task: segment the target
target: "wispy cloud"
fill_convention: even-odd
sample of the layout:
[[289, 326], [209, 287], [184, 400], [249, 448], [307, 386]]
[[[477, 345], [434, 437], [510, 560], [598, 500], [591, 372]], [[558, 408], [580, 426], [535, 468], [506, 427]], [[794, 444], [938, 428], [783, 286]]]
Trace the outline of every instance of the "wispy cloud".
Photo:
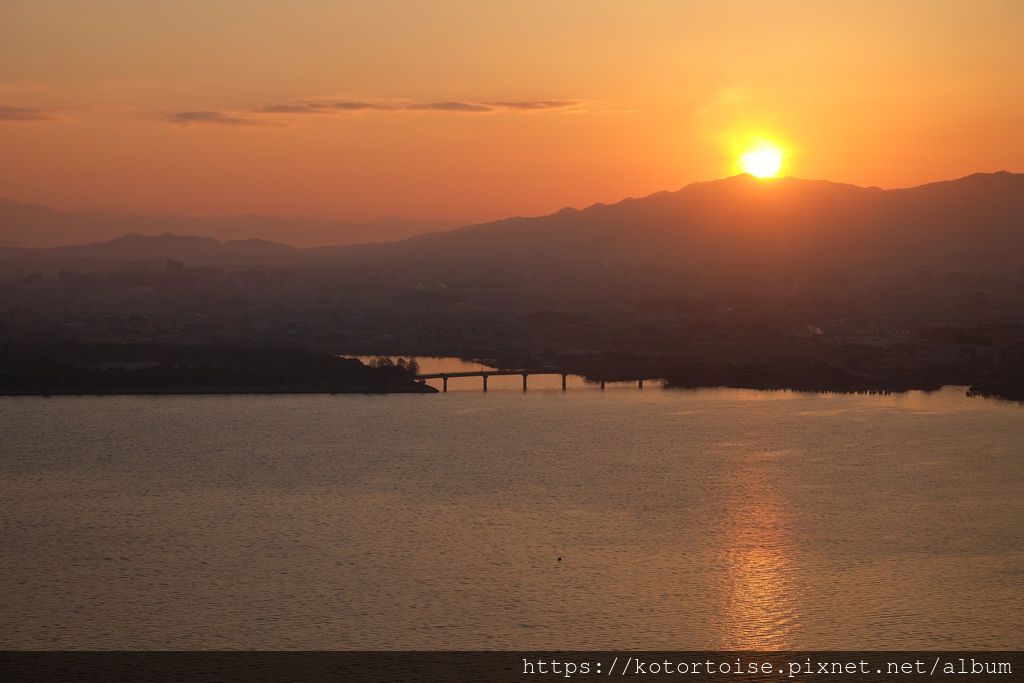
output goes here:
[[551, 111], [577, 109], [581, 103], [576, 100], [525, 100], [455, 101], [449, 100], [427, 101], [396, 101], [310, 99], [300, 101], [262, 105], [252, 110], [252, 114], [277, 114], [290, 115], [323, 114], [354, 112], [430, 112], [475, 114], [479, 113]]
[[404, 108], [411, 111], [429, 111], [450, 112], [473, 113], [483, 113], [493, 111], [493, 108], [484, 104], [469, 102], [453, 101], [442, 101], [438, 102], [412, 103]]
[[171, 114], [168, 119], [173, 123], [182, 125], [199, 124], [213, 124], [244, 127], [253, 126], [282, 126], [279, 122], [242, 116], [233, 113], [220, 111], [186, 111]]
[[484, 105], [497, 109], [523, 111], [537, 111], [567, 109], [577, 107], [580, 103], [574, 100], [526, 100], [524, 101], [493, 101], [483, 102]]
[[55, 119], [52, 111], [46, 109], [30, 107], [8, 106], [0, 105], [0, 121], [49, 121]]
[[302, 102], [266, 105], [255, 109], [254, 113], [301, 114], [320, 114], [336, 112], [367, 111], [386, 111], [394, 108], [385, 104], [363, 101], [339, 100], [335, 101], [329, 100], [327, 101], [306, 101]]
[[521, 113], [568, 110], [579, 111], [581, 103], [576, 100], [508, 100], [474, 101], [451, 100], [419, 101], [323, 98], [264, 104], [245, 111], [204, 110], [175, 112], [167, 117], [170, 122], [180, 125], [205, 124], [246, 127], [257, 126], [271, 126], [278, 127], [288, 125], [270, 116], [280, 117], [314, 115], [336, 115], [348, 113], [379, 113], [430, 112], [460, 114]]

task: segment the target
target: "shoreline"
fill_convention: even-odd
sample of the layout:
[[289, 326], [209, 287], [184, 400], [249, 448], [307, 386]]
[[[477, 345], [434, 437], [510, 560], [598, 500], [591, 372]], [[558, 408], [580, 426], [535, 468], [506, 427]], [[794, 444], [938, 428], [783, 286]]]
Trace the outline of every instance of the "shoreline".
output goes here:
[[[29, 389], [22, 390], [0, 389], [0, 398], [34, 397], [39, 398], [62, 397], [154, 396], [269, 396], [308, 395], [348, 395], [381, 396], [393, 394], [441, 394], [439, 390], [424, 383], [417, 383], [422, 388], [406, 387], [372, 388], [368, 387], [342, 387], [331, 389], [318, 387], [265, 389], [253, 387], [230, 388], [226, 387], [173, 387], [165, 389], [102, 388], [90, 388], [68, 387], [44, 391]], [[966, 397], [993, 400], [1014, 403], [1024, 403], [1023, 399], [980, 391], [964, 384], [946, 384], [939, 386], [894, 388], [813, 388], [794, 386], [764, 386], [728, 384], [679, 384], [656, 378], [644, 380], [660, 383], [651, 387], [672, 391], [693, 391], [718, 389], [749, 390], [764, 392], [788, 392], [804, 394], [885, 395], [897, 395], [917, 391], [925, 393], [932, 393], [946, 389], [961, 389]], [[598, 383], [580, 374], [572, 373], [590, 383]], [[616, 383], [632, 380], [610, 380]]]
[[660, 382], [669, 389], [723, 388], [820, 393], [892, 394], [913, 391], [933, 392], [946, 387], [963, 387], [968, 397], [980, 397], [1024, 403], [1024, 376], [1006, 372], [1001, 368], [989, 368], [984, 371], [969, 371], [949, 366], [879, 367], [850, 368], [848, 364], [831, 359], [815, 359], [682, 361], [671, 358], [632, 356], [616, 358], [598, 355], [544, 359], [522, 355], [487, 356], [483, 354], [458, 356], [461, 360], [495, 367], [508, 366], [531, 367], [551, 363], [591, 382], [644, 381]]
[[12, 390], [8, 388], [0, 389], [0, 397], [47, 397], [70, 396], [164, 396], [215, 395], [326, 395], [349, 394], [376, 395], [399, 394], [426, 394], [439, 393], [436, 389], [425, 384], [413, 383], [422, 388], [404, 386], [392, 387], [338, 387], [334, 388], [314, 387], [303, 388], [213, 387], [169, 387], [165, 389], [153, 388], [129, 388], [125, 387], [97, 388], [65, 387], [45, 390], [37, 389]]

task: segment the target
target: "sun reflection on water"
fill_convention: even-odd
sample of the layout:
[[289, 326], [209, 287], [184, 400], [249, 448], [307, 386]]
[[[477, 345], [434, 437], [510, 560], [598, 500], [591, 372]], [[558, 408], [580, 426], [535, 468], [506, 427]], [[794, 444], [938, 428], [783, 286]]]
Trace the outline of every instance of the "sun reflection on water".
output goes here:
[[727, 575], [723, 615], [723, 649], [777, 650], [792, 647], [793, 638], [799, 626], [799, 588], [793, 572], [793, 543], [787, 528], [787, 507], [771, 475], [773, 461], [787, 455], [770, 452], [746, 454], [737, 460], [738, 466], [732, 477], [732, 493], [726, 502], [726, 538], [723, 544], [723, 561]]

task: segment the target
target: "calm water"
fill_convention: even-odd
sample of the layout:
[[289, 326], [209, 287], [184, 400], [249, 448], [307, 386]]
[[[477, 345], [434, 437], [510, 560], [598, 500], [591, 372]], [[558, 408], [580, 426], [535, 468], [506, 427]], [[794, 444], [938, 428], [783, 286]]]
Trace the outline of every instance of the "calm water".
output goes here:
[[360, 396], [108, 397], [0, 399], [0, 489], [3, 493], [0, 566], [0, 648], [1008, 648], [1024, 648], [1024, 407], [964, 397], [961, 390], [888, 396], [851, 396], [720, 390], [676, 392], [647, 387], [582, 388], [521, 392], [518, 378], [510, 378], [511, 390], [480, 393], [477, 380], [454, 380], [448, 395]]

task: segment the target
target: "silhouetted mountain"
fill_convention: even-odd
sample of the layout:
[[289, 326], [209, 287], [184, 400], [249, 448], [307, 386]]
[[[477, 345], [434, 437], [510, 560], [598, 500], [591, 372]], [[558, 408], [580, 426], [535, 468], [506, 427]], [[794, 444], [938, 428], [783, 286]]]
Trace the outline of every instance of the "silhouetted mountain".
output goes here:
[[458, 227], [458, 222], [439, 220], [419, 220], [385, 217], [363, 222], [309, 218], [290, 218], [250, 215], [197, 218], [166, 215], [143, 215], [95, 210], [59, 211], [46, 206], [26, 204], [0, 199], [0, 246], [47, 247], [74, 245], [108, 240], [127, 234], [156, 235], [170, 233], [181, 235], [200, 235], [221, 240], [264, 239], [296, 246], [336, 245], [395, 241], [426, 232]]
[[792, 178], [763, 181], [745, 175], [690, 185], [674, 192], [663, 192], [610, 205], [597, 204], [582, 210], [566, 209], [544, 217], [510, 219], [415, 237], [395, 245], [384, 245], [364, 251], [412, 256], [419, 259], [456, 258], [504, 262], [573, 261], [617, 262], [652, 259], [677, 263], [708, 264], [726, 262], [798, 262], [807, 264], [854, 263], [905, 265], [939, 263], [1024, 263], [1024, 174], [998, 172], [904, 189], [890, 190]]
[[889, 267], [1002, 266], [1024, 264], [1024, 175], [998, 171], [906, 189], [886, 190], [821, 181], [787, 178], [765, 181], [744, 175], [686, 186], [682, 189], [578, 210], [568, 208], [547, 216], [528, 218], [518, 217], [441, 232], [422, 234], [399, 242], [295, 249], [283, 244], [258, 240], [220, 242], [209, 237], [147, 236], [133, 234], [104, 243], [36, 250], [0, 248], [0, 258], [92, 259], [134, 261], [181, 258], [191, 262], [272, 260], [283, 255], [291, 260], [340, 261], [351, 263], [469, 262], [517, 270], [541, 264], [595, 264], [657, 262], [688, 266], [750, 263], [830, 267], [847, 265]]

